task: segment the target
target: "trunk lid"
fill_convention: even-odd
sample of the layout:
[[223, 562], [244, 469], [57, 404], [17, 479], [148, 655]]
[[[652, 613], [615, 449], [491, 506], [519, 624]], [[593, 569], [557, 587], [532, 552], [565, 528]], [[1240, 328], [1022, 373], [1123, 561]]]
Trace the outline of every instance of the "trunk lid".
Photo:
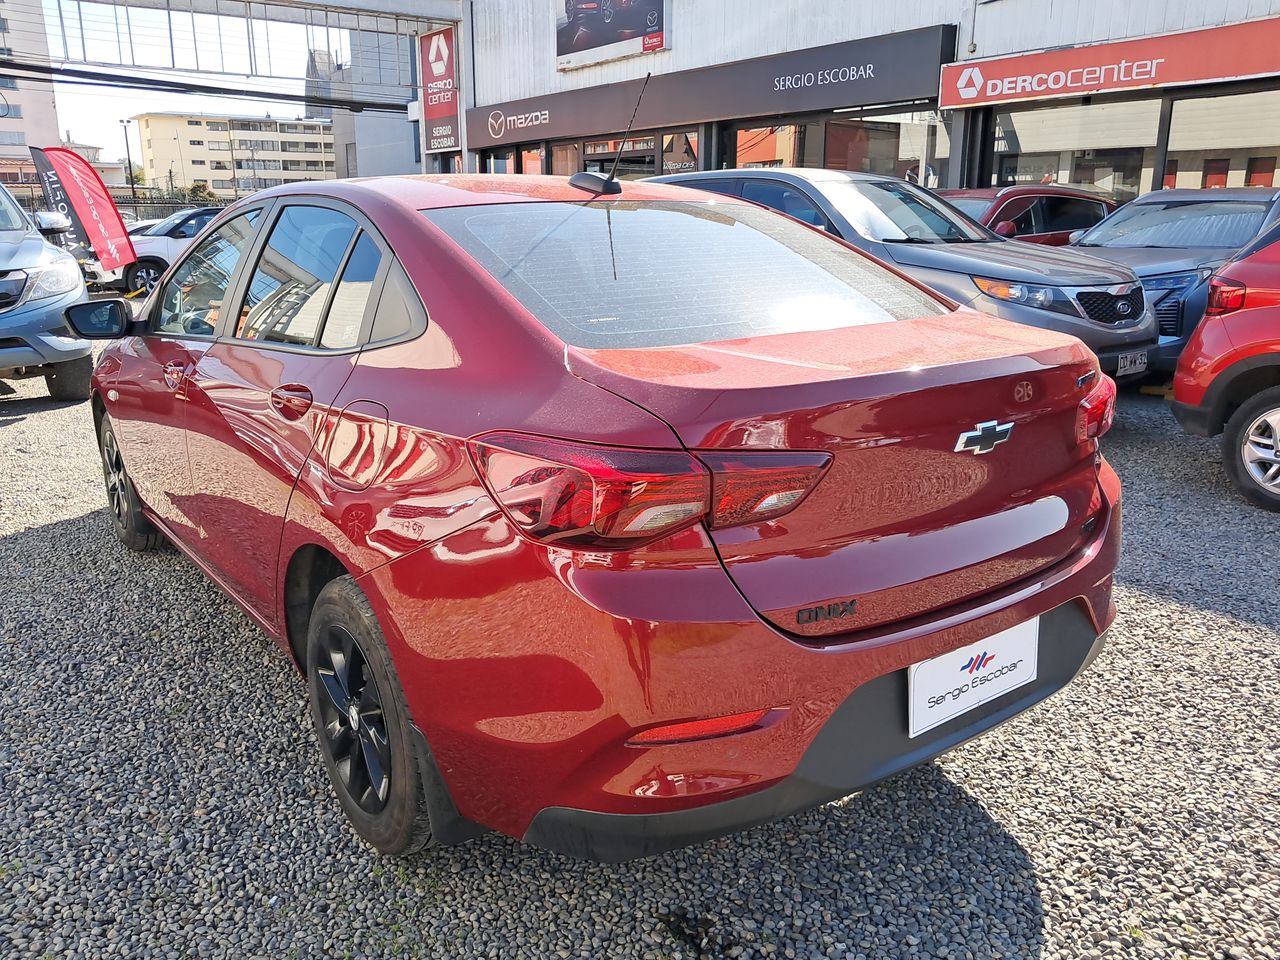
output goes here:
[[[1001, 321], [974, 311], [898, 322], [676, 347], [598, 351], [569, 347], [566, 358], [573, 373], [638, 403], [666, 421], [689, 449], [823, 450], [833, 455], [830, 468], [803, 502], [776, 520], [711, 532], [728, 575], [761, 616], [787, 632], [814, 637], [882, 627], [989, 594], [1045, 569], [1078, 550], [1085, 539], [1084, 526], [1098, 507], [1095, 455], [1075, 438], [1079, 404], [1099, 376], [1094, 356], [1074, 338]], [[956, 446], [967, 433], [973, 446], [986, 447], [998, 434], [981, 424], [1014, 425], [1007, 438], [981, 455]]]

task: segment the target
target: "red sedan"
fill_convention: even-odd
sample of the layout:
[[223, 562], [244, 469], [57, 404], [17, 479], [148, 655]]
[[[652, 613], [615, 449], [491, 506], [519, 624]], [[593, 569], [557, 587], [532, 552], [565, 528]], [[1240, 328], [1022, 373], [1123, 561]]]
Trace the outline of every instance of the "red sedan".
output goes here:
[[1113, 617], [1112, 576], [1119, 547], [1119, 482], [1097, 449], [1114, 411], [1114, 386], [1077, 339], [960, 310], [842, 242], [751, 204], [665, 186], [632, 184], [602, 195], [554, 177], [441, 177], [299, 184], [258, 194], [225, 210], [170, 270], [134, 321], [117, 300], [87, 304], [67, 316], [86, 335], [112, 339], [93, 376], [93, 405], [115, 535], [137, 550], [169, 538], [291, 655], [305, 673], [322, 756], [338, 798], [360, 837], [389, 854], [463, 840], [484, 826], [556, 851], [611, 861], [652, 854], [839, 798], [954, 747], [1058, 691], [1097, 655]]
[[1064, 186], [1035, 184], [985, 188], [937, 190], [937, 193], [972, 219], [989, 227], [1002, 237], [1053, 246], [1067, 245], [1074, 231], [1089, 229], [1117, 208], [1117, 204], [1109, 198], [1087, 191]]
[[1207, 309], [1179, 358], [1174, 380], [1174, 412], [1186, 432], [1202, 436], [1222, 435], [1222, 457], [1229, 478], [1243, 496], [1260, 507], [1280, 511], [1280, 224], [1275, 224], [1242, 250], [1210, 277]]

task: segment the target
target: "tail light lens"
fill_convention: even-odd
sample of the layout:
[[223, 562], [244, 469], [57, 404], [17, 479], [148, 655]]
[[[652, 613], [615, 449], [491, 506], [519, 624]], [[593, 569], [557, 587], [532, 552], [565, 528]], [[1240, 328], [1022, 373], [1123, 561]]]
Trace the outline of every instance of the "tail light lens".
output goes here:
[[1237, 282], [1215, 276], [1210, 278], [1208, 303], [1205, 311], [1205, 315], [1221, 315], [1242, 309], [1245, 303], [1247, 289], [1245, 285]]
[[1101, 375], [1100, 380], [1080, 404], [1077, 422], [1077, 442], [1082, 445], [1089, 440], [1099, 438], [1109, 430], [1114, 422], [1117, 393], [1115, 381], [1105, 375]]
[[591, 445], [518, 434], [490, 434], [470, 442], [472, 456], [482, 480], [512, 522], [530, 538], [563, 546], [604, 550], [632, 549], [665, 537], [705, 519], [714, 528], [777, 518], [797, 506], [817, 481], [831, 459], [826, 453], [736, 452], [695, 456], [682, 451], [653, 451]]

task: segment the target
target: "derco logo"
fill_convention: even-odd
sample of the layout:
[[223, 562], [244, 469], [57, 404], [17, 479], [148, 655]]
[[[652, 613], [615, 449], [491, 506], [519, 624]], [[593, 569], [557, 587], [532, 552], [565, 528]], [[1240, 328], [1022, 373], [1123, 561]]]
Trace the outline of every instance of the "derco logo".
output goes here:
[[808, 624], [826, 620], [840, 619], [850, 616], [856, 612], [857, 599], [845, 601], [839, 601], [823, 605], [797, 610], [796, 618], [797, 624]]
[[1081, 89], [1094, 89], [1137, 82], [1157, 82], [1160, 64], [1166, 63], [1165, 57], [1135, 60], [1122, 59], [1116, 62], [1091, 65], [1069, 69], [1020, 74], [986, 79], [977, 67], [969, 67], [961, 72], [956, 81], [956, 92], [962, 100], [973, 100], [981, 94], [988, 98], [1034, 93], [1060, 92]]
[[549, 111], [544, 109], [508, 116], [498, 109], [490, 113], [488, 120], [489, 134], [495, 139], [502, 138], [508, 129], [521, 129], [549, 123]]
[[985, 651], [972, 657], [960, 668], [961, 672], [965, 672], [972, 674], [980, 671], [988, 666], [994, 658], [995, 654], [987, 654]]
[[444, 76], [448, 68], [450, 57], [449, 47], [444, 33], [437, 33], [431, 36], [427, 57], [428, 62], [432, 75], [438, 78]]
[[969, 100], [975, 98], [982, 90], [984, 79], [980, 70], [977, 66], [965, 68], [957, 80], [957, 92], [962, 99]]

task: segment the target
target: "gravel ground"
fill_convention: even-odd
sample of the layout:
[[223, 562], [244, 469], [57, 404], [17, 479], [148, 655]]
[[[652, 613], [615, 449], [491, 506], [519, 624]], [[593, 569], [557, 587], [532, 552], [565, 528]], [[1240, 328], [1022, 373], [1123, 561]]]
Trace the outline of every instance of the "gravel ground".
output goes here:
[[0, 866], [0, 956], [333, 957], [729, 957], [1280, 958], [1280, 520], [1236, 499], [1223, 478], [1215, 444], [1182, 437], [1159, 399], [1126, 395], [1107, 448], [1127, 487], [1126, 554], [1119, 580], [1120, 620], [1094, 669], [1057, 698], [952, 755], [857, 796], [784, 822], [649, 861], [606, 867], [566, 860], [493, 835], [407, 864], [372, 856], [347, 830], [325, 780], [305, 710], [303, 687], [282, 655], [179, 554], [128, 555], [110, 535], [87, 406], [53, 404], [36, 381], [0, 399]]

